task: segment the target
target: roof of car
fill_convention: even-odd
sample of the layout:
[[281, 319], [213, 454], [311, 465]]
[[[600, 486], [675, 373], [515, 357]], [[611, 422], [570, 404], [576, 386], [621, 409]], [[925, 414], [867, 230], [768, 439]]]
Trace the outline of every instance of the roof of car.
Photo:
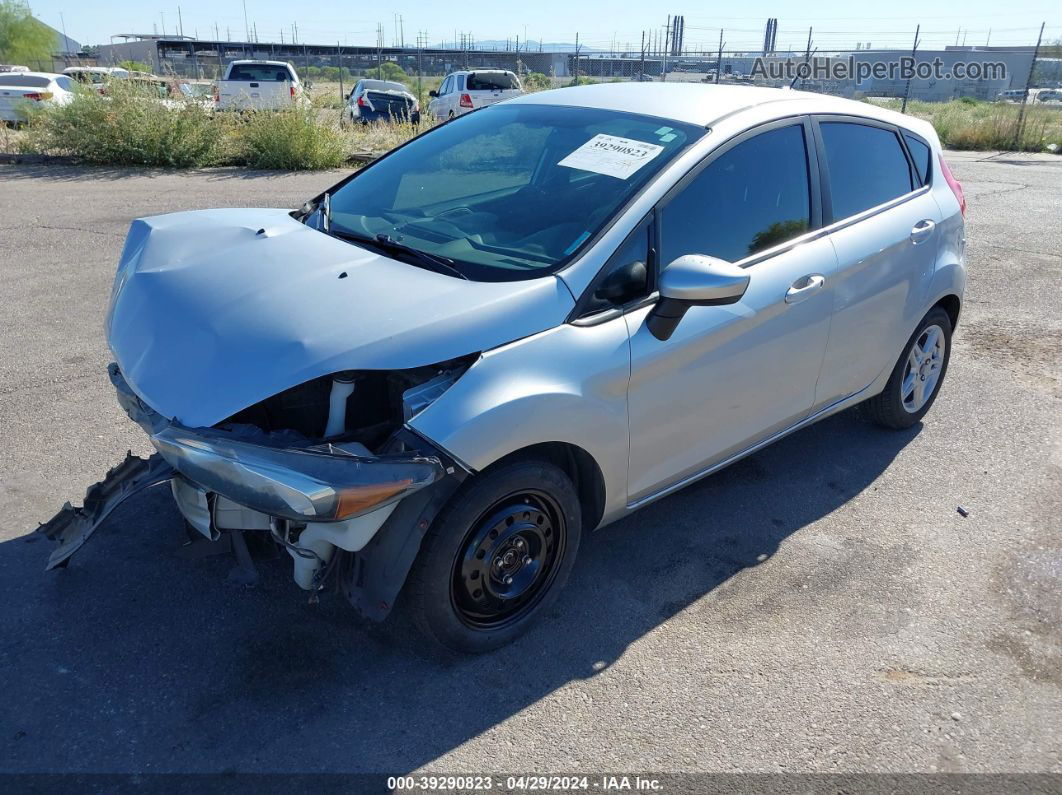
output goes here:
[[229, 63], [232, 64], [238, 64], [243, 65], [254, 64], [258, 64], [274, 66], [289, 66], [289, 62], [284, 61], [268, 60], [256, 59], [243, 59], [239, 60], [234, 60]]
[[61, 77], [65, 77], [69, 78], [69, 75], [65, 75], [57, 73], [33, 72], [0, 72], [0, 80], [11, 77], [40, 77], [52, 79]]
[[651, 116], [708, 127], [721, 119], [751, 108], [778, 102], [778, 116], [796, 112], [852, 114], [913, 127], [923, 126], [918, 120], [875, 105], [821, 94], [778, 88], [671, 82], [630, 82], [598, 84], [557, 89], [534, 93], [511, 99], [508, 103], [549, 104], [643, 113]]

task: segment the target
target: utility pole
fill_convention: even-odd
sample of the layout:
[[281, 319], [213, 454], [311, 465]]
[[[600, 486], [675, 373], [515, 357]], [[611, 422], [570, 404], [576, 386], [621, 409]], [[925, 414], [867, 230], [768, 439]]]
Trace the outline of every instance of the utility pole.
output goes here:
[[1042, 41], [1042, 37], [1045, 25], [1045, 21], [1041, 27], [1026, 82], [1022, 100], [1020, 107], [1015, 138], [1015, 151], [1021, 151], [1021, 139], [1023, 132], [1025, 117], [1025, 110], [1030, 87], [1033, 79], [1036, 62]]
[[641, 81], [645, 71], [645, 32], [643, 29], [641, 39], [641, 65], [638, 80]]
[[665, 41], [663, 50], [662, 69], [661, 82], [666, 82], [667, 70], [667, 56], [669, 48], [671, 28], [671, 16], [668, 14], [665, 36]]
[[715, 83], [718, 84], [720, 80], [720, 75], [722, 71], [723, 36], [724, 29], [720, 28], [718, 51], [718, 58], [715, 79]]
[[574, 84], [578, 86], [579, 80], [579, 51], [580, 47], [579, 42], [579, 34], [577, 31], [575, 42], [575, 71]]
[[[905, 113], [909, 97], [911, 85], [911, 79], [910, 76], [906, 82], [904, 97], [901, 108], [901, 112]], [[912, 61], [912, 69], [914, 65], [914, 59], [919, 40], [920, 24], [916, 26], [916, 31], [911, 53]]]
[[[63, 37], [63, 50], [64, 56], [68, 51], [68, 40], [65, 27], [65, 22], [62, 11], [59, 14], [61, 22], [61, 26]], [[65, 64], [65, 58], [64, 61]]]

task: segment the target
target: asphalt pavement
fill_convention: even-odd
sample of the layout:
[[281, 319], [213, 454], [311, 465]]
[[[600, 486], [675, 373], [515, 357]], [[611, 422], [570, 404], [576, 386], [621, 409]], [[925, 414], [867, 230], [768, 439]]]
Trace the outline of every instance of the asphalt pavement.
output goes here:
[[0, 746], [0, 771], [158, 772], [281, 771], [455, 772], [694, 771], [1062, 771], [1062, 224], [1062, 157], [953, 152], [949, 158], [968, 195], [969, 283], [947, 380], [925, 422], [905, 432], [885, 432], [846, 412], [801, 432], [588, 538], [568, 587], [546, 621], [510, 648], [479, 658], [439, 659], [427, 654], [404, 625], [368, 626], [337, 596], [312, 606], [290, 580], [290, 560], [265, 564], [259, 587], [244, 590], [225, 582], [230, 561], [175, 559], [184, 530], [165, 488], [138, 496], [117, 510], [66, 570], [44, 573], [50, 545], [32, 530], [131, 451], [149, 453], [144, 436], [119, 410], [108, 380], [102, 324], [123, 235], [133, 217], [182, 209], [227, 206], [294, 206], [338, 179], [340, 173], [264, 174], [233, 170], [180, 173], [45, 166], [0, 166]]

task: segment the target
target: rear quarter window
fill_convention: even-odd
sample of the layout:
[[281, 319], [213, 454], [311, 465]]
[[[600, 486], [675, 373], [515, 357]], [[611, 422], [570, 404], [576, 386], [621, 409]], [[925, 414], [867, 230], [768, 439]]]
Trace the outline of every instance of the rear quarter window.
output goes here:
[[829, 185], [834, 221], [846, 218], [904, 195], [912, 190], [912, 178], [911, 169], [896, 133], [889, 129], [859, 123], [839, 122], [822, 122], [820, 126], [829, 174]]
[[924, 185], [928, 183], [928, 176], [930, 172], [930, 157], [931, 153], [928, 145], [912, 135], [905, 133], [904, 137], [916, 168], [917, 174], [921, 184]]

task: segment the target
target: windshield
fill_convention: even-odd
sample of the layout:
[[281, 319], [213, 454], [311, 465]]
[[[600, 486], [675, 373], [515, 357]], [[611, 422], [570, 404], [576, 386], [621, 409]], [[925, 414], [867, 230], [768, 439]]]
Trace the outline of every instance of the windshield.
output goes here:
[[[471, 279], [486, 281], [520, 280], [541, 276], [562, 267], [676, 154], [703, 134], [704, 128], [625, 112], [549, 105], [501, 104], [463, 116], [418, 138], [360, 172], [330, 195], [332, 233], [375, 239], [380, 236], [453, 262], [456, 269]], [[320, 208], [307, 221], [320, 228]]]

